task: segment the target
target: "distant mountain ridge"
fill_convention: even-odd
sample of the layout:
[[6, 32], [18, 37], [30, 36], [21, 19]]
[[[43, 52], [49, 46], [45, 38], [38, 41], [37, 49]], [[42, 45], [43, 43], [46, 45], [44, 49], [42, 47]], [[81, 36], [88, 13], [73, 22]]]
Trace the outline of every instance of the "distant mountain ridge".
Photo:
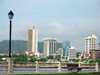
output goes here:
[[[27, 41], [23, 40], [12, 40], [11, 43], [11, 52], [15, 54], [22, 52], [20, 53], [25, 54], [25, 51], [27, 51]], [[9, 40], [4, 40], [0, 42], [0, 54], [7, 54], [9, 51]], [[38, 42], [38, 50], [41, 54], [43, 51], [43, 42]], [[56, 49], [63, 47], [61, 45], [61, 43], [56, 43]]]
[[[20, 53], [25, 54], [25, 51], [27, 51], [27, 41], [23, 40], [12, 40], [11, 43], [11, 52], [15, 54], [22, 52]], [[0, 54], [8, 54], [9, 50], [9, 40], [4, 40], [0, 42]], [[41, 53], [43, 53], [43, 42], [38, 42], [38, 51]], [[58, 43], [57, 41], [56, 46], [56, 50], [60, 48], [62, 48], [62, 43]], [[77, 54], [81, 54], [81, 52], [77, 52]]]

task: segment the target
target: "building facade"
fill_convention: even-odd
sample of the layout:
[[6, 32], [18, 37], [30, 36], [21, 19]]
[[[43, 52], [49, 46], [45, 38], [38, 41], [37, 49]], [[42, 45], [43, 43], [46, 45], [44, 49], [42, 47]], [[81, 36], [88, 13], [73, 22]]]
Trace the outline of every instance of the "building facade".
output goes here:
[[70, 47], [70, 41], [64, 41], [63, 40], [62, 45], [63, 50], [65, 47]]
[[72, 47], [70, 49], [69, 47], [68, 58], [69, 59], [75, 59], [76, 57], [76, 48]]
[[100, 49], [100, 43], [98, 43], [99, 45], [99, 51]]
[[60, 56], [61, 58], [61, 54], [56, 52], [56, 53], [49, 54], [53, 56], [54, 59], [56, 56]]
[[90, 50], [89, 55], [90, 53], [90, 55], [89, 59], [98, 60], [100, 60], [100, 50]]
[[31, 29], [28, 29], [28, 38], [27, 47], [27, 51], [29, 54], [32, 53], [38, 53], [38, 29], [35, 29], [34, 25], [33, 27], [32, 25]]
[[56, 40], [58, 39], [54, 38], [44, 38], [43, 41], [43, 57], [45, 58], [51, 54], [56, 52]]
[[70, 47], [65, 47], [63, 50], [63, 56], [68, 56], [69, 48]]
[[93, 34], [91, 38], [90, 36], [86, 38], [85, 39], [85, 52], [88, 53], [89, 53], [89, 51], [93, 49], [93, 50], [96, 49], [97, 45], [97, 37], [94, 35]]
[[63, 57], [63, 50], [64, 49], [60, 48], [59, 47], [58, 51]]

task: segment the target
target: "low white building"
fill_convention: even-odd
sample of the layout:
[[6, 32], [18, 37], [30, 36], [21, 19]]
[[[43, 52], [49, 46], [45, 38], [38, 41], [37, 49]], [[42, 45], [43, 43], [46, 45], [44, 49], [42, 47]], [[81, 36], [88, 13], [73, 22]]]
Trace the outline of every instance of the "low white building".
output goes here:
[[70, 49], [69, 47], [68, 58], [69, 59], [76, 59], [76, 48], [72, 47]]
[[49, 54], [53, 56], [53, 58], [54, 58], [59, 55], [61, 56], [59, 57], [63, 56], [59, 53], [57, 52], [55, 53]]
[[36, 58], [40, 57], [40, 53], [38, 52], [28, 53], [28, 51], [25, 52], [25, 53], [30, 56], [31, 56], [35, 55], [35, 59]]
[[39, 57], [40, 57], [40, 53], [39, 52], [35, 52], [34, 54], [36, 58]]

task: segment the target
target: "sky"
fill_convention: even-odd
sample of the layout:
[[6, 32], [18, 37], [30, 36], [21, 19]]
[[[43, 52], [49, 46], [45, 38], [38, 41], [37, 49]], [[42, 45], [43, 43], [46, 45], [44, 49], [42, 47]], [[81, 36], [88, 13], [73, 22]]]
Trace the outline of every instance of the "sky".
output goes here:
[[[57, 42], [63, 43], [61, 42], [66, 41], [70, 41], [71, 46], [76, 48], [77, 51], [81, 52], [85, 52], [85, 38], [92, 35], [93, 34], [97, 36], [97, 46], [100, 41], [100, 0], [0, 0], [0, 41], [7, 40], [9, 40], [9, 22], [8, 13], [12, 10], [14, 14], [14, 16], [12, 20], [12, 40], [26, 40], [27, 42], [28, 36], [27, 38], [28, 33], [28, 29], [32, 28], [31, 27], [31, 26], [35, 26], [36, 29], [38, 29], [38, 41], [41, 42], [43, 38], [53, 38], [51, 37], [57, 38]], [[98, 50], [98, 45], [97, 48]]]

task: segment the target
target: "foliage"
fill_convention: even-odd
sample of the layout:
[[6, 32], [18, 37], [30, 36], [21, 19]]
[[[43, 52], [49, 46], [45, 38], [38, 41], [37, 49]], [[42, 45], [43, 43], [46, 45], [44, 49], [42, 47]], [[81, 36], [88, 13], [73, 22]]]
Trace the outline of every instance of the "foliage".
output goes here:
[[31, 62], [34, 62], [38, 60], [35, 58], [33, 59], [28, 60]]
[[82, 56], [81, 59], [84, 59], [84, 56]]
[[95, 63], [95, 61], [94, 60], [90, 60], [89, 63]]
[[[17, 53], [25, 54], [25, 51], [27, 51], [27, 41], [21, 40], [12, 40], [11, 43], [11, 48], [12, 54], [19, 54]], [[9, 50], [9, 40], [4, 40], [0, 42], [0, 54], [8, 54]], [[41, 53], [43, 53], [43, 42], [38, 42], [38, 51]], [[61, 43], [56, 43], [56, 49], [61, 48], [62, 47]]]
[[0, 61], [5, 61], [2, 59], [0, 59]]
[[61, 61], [61, 56], [59, 55], [58, 54], [55, 58], [56, 60]]
[[[12, 40], [11, 43], [11, 49], [12, 53], [15, 53], [13, 54], [17, 53], [16, 54], [21, 52], [19, 51], [21, 51], [23, 55], [25, 52], [26, 50], [27, 52], [27, 41], [19, 40]], [[7, 54], [8, 54], [9, 50], [9, 40], [4, 40], [0, 42], [0, 53], [4, 54], [2, 53]]]
[[58, 60], [54, 59], [50, 59], [46, 62], [60, 62]]
[[99, 63], [100, 63], [100, 60], [95, 61]]
[[18, 58], [13, 60], [15, 62], [28, 62], [28, 59], [24, 58]]
[[[25, 58], [26, 60], [27, 57], [28, 56], [24, 54], [20, 55], [12, 54], [11, 57], [14, 58]], [[8, 56], [7, 55], [4, 55], [0, 56], [0, 58], [8, 58]]]
[[9, 56], [5, 55], [2, 55], [4, 56], [0, 56], [0, 60], [2, 58], [7, 58]]
[[86, 63], [88, 63], [92, 60], [88, 59], [81, 59], [81, 62]]
[[80, 59], [73, 59], [74, 62], [78, 63]]
[[47, 59], [45, 58], [41, 58], [40, 61], [43, 62], [47, 62]]
[[76, 56], [78, 59], [79, 55], [79, 54], [77, 54]]
[[10, 57], [14, 58], [26, 58], [26, 56], [24, 55], [20, 55], [12, 54], [13, 55]]
[[43, 62], [47, 62], [47, 60], [48, 59], [44, 58], [39, 59], [33, 58], [29, 60], [26, 58], [18, 58], [14, 59], [14, 62], [36, 62], [34, 61]]
[[71, 59], [69, 59], [69, 62], [73, 62], [73, 60]]
[[53, 59], [53, 56], [51, 55], [46, 58], [48, 59]]
[[87, 59], [81, 59], [81, 62], [85, 61]]
[[81, 52], [77, 52], [76, 56], [78, 59], [79, 55], [80, 53], [81, 55]]
[[69, 62], [67, 60], [65, 61], [61, 61], [64, 62]]

